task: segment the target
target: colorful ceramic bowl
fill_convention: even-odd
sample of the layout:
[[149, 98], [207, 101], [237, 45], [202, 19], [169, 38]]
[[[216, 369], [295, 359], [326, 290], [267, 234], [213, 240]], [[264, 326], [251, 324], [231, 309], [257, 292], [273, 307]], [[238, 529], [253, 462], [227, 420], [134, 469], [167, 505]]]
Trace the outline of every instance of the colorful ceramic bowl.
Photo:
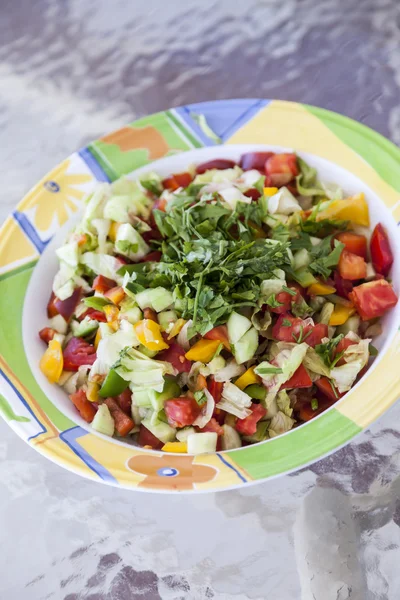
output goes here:
[[[132, 489], [165, 492], [187, 491], [198, 492], [228, 489], [250, 484], [298, 469], [341, 447], [385, 412], [400, 396], [399, 368], [400, 364], [400, 304], [383, 320], [384, 332], [377, 344], [381, 354], [366, 375], [346, 396], [317, 418], [280, 437], [255, 445], [231, 451], [197, 456], [168, 454], [139, 448], [94, 432], [83, 422], [62, 390], [49, 384], [37, 367], [43, 349], [36, 332], [46, 324], [45, 308], [57, 264], [54, 251], [76, 219], [82, 198], [99, 181], [112, 181], [122, 175], [151, 169], [163, 174], [184, 170], [190, 162], [202, 162], [214, 157], [236, 158], [249, 149], [295, 150], [317, 169], [321, 178], [338, 182], [349, 194], [364, 191], [369, 202], [372, 224], [381, 221], [388, 229], [396, 259], [393, 269], [393, 283], [398, 294], [400, 285], [400, 243], [397, 226], [400, 219], [400, 150], [377, 133], [347, 118], [318, 108], [287, 102], [248, 99], [202, 103], [173, 109], [141, 119], [91, 144], [65, 160], [32, 189], [4, 224], [0, 233], [0, 411], [19, 436], [48, 458], [74, 472], [98, 481]], [[208, 123], [225, 145], [219, 145], [198, 126], [193, 113], [205, 115]]]

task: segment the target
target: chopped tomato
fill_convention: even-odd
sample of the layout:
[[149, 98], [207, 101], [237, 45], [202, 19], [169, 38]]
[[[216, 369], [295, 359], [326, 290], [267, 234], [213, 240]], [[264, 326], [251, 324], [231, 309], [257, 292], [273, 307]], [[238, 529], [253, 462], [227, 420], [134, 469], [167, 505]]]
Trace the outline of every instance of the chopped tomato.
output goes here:
[[279, 341], [292, 342], [296, 342], [300, 343], [304, 341], [310, 346], [314, 347], [316, 345], [321, 343], [322, 338], [327, 337], [328, 331], [328, 326], [320, 323], [313, 325], [308, 324], [300, 318], [294, 317], [288, 313], [283, 313], [278, 319], [272, 330], [272, 334], [275, 339]]
[[149, 446], [153, 449], [161, 449], [164, 443], [154, 436], [146, 427], [141, 424], [139, 429], [138, 444], [143, 447], [145, 446]]
[[93, 282], [92, 289], [98, 292], [103, 294], [117, 285], [117, 283], [113, 280], [109, 278], [105, 277], [101, 275], [97, 275]]
[[253, 169], [256, 169], [260, 171], [264, 171], [266, 161], [276, 154], [272, 152], [250, 152], [242, 155], [239, 163], [240, 167], [245, 171]]
[[159, 210], [165, 212], [166, 210], [167, 203], [167, 199], [165, 198], [158, 198], [154, 203], [152, 209], [155, 210]]
[[282, 385], [280, 389], [288, 389], [303, 388], [307, 388], [312, 386], [312, 381], [306, 369], [302, 364], [299, 367], [290, 379]]
[[199, 432], [216, 432], [219, 436], [223, 434], [223, 429], [222, 427], [216, 419], [216, 418], [212, 417], [210, 420], [203, 428], [199, 429]]
[[131, 390], [127, 387], [122, 393], [117, 396], [116, 395], [116, 400], [119, 406], [123, 412], [129, 416], [131, 416], [132, 394]]
[[243, 419], [238, 419], [235, 426], [236, 430], [243, 435], [247, 436], [255, 434], [257, 430], [257, 423], [266, 415], [267, 411], [262, 405], [253, 403], [250, 407], [252, 414], [247, 417]]
[[221, 400], [223, 387], [223, 382], [216, 382], [213, 376], [211, 376], [208, 381], [208, 382], [207, 386], [210, 393], [213, 397], [216, 404]]
[[298, 418], [302, 421], [308, 421], [317, 416], [323, 412], [333, 404], [337, 399], [333, 400], [328, 399], [326, 396], [321, 395], [318, 399], [318, 408], [315, 410], [312, 408], [311, 401], [302, 404], [299, 411], [297, 412]]
[[[357, 344], [358, 343], [354, 341], [347, 338], [343, 338], [338, 344], [335, 349], [335, 356], [337, 356], [346, 350], [349, 346]], [[346, 364], [346, 362], [343, 357], [336, 363], [336, 366], [341, 366], [345, 364]]]
[[170, 362], [175, 369], [180, 373], [189, 372], [193, 363], [185, 358], [185, 351], [178, 343], [172, 342], [167, 350], [160, 352], [157, 356], [157, 360], [165, 361]]
[[366, 264], [365, 260], [361, 257], [347, 251], [348, 250], [343, 250], [340, 257], [338, 265], [338, 270], [340, 275], [343, 279], [352, 281], [361, 279], [365, 278], [367, 273], [366, 268]]
[[48, 302], [47, 307], [47, 314], [48, 318], [52, 318], [59, 314], [57, 308], [55, 307], [55, 303], [56, 297], [54, 293], [55, 292], [51, 292], [51, 295]]
[[162, 255], [163, 254], [159, 251], [155, 251], [151, 252], [141, 259], [141, 262], [160, 262]]
[[105, 403], [108, 407], [112, 417], [113, 417], [116, 430], [120, 436], [124, 437], [134, 428], [135, 424], [132, 418], [125, 414], [118, 404], [114, 398], [106, 398]]
[[340, 394], [327, 377], [322, 377], [314, 382], [317, 387], [324, 395], [326, 397], [333, 402], [335, 402], [345, 394]]
[[244, 192], [245, 197], [246, 196], [249, 197], [254, 201], [258, 200], [260, 198], [261, 194], [256, 188], [251, 188]]
[[85, 390], [84, 392], [82, 389], [69, 396], [71, 400], [77, 409], [81, 416], [86, 422], [91, 423], [97, 411], [93, 403], [87, 400]]
[[82, 338], [72, 337], [63, 351], [64, 365], [64, 370], [69, 371], [78, 371], [78, 368], [83, 365], [93, 365], [96, 359], [96, 351], [93, 345], [83, 340]]
[[86, 317], [88, 317], [93, 320], [95, 320], [99, 322], [105, 322], [107, 321], [105, 313], [103, 311], [97, 310], [93, 308], [88, 308], [79, 318], [78, 320], [81, 321]]
[[182, 172], [184, 173], [175, 174], [168, 177], [163, 180], [162, 184], [165, 189], [169, 189], [170, 191], [174, 191], [181, 187], [186, 188], [191, 182], [193, 178], [192, 178], [191, 174], [187, 172]]
[[290, 310], [293, 301], [295, 303], [299, 301], [301, 296], [298, 290], [292, 286], [290, 287], [295, 293], [295, 295], [291, 295], [289, 292], [283, 291], [276, 294], [276, 300], [282, 304], [282, 305], [274, 308], [270, 307], [269, 310], [276, 314], [282, 314]]
[[383, 226], [379, 223], [374, 229], [371, 237], [370, 248], [373, 267], [380, 274], [387, 276], [392, 265], [393, 261], [393, 257], [387, 233]]
[[237, 164], [233, 161], [228, 159], [215, 159], [201, 164], [196, 167], [196, 174], [202, 174], [211, 169], [223, 170], [232, 168]]
[[280, 154], [276, 154], [269, 158], [267, 160], [265, 164], [265, 172], [272, 186], [276, 186], [279, 187], [288, 184], [293, 178], [299, 174], [297, 163], [297, 158], [295, 154], [289, 154], [284, 153]]
[[73, 293], [70, 297], [64, 300], [60, 300], [59, 298], [55, 297], [54, 301], [54, 305], [58, 313], [68, 322], [71, 318], [81, 297], [81, 288], [76, 288]]
[[227, 325], [222, 325], [215, 327], [209, 331], [203, 337], [210, 340], [219, 340], [224, 346], [229, 352], [231, 349], [228, 334]]
[[164, 408], [169, 424], [174, 427], [184, 427], [192, 424], [200, 413], [201, 409], [194, 398], [188, 397], [180, 397], [167, 400], [164, 405]]
[[356, 234], [351, 232], [342, 232], [335, 236], [337, 240], [344, 244], [346, 250], [351, 253], [361, 257], [365, 259], [367, 258], [367, 238], [363, 235]]
[[154, 310], [148, 307], [144, 309], [143, 312], [144, 319], [148, 319], [158, 323], [158, 319], [157, 314]]
[[337, 270], [334, 273], [334, 286], [336, 289], [336, 293], [340, 296], [344, 298], [348, 298], [349, 294], [352, 290], [353, 289], [353, 285], [350, 280], [343, 279], [340, 275]]
[[46, 327], [39, 331], [39, 336], [41, 340], [48, 344], [53, 338], [56, 333], [57, 332], [53, 329], [48, 327]]
[[384, 279], [380, 279], [363, 284], [355, 287], [349, 296], [356, 308], [362, 320], [370, 320], [384, 315], [386, 311], [393, 307], [397, 304], [398, 298], [391, 284]]

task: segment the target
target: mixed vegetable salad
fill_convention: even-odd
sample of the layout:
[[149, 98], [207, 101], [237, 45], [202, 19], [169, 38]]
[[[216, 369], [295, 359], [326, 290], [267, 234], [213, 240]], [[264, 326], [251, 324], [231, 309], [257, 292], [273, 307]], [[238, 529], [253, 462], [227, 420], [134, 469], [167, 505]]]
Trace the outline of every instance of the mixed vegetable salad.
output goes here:
[[101, 184], [87, 199], [82, 219], [57, 253], [60, 265], [47, 308], [50, 324], [38, 333], [47, 346], [39, 366], [50, 382], [63, 386], [82, 418], [103, 435], [129, 437], [143, 447], [192, 454], [240, 447], [277, 436], [320, 414], [345, 394], [365, 372], [376, 351], [371, 339], [382, 332], [378, 319], [398, 302], [389, 278], [393, 258], [387, 233], [379, 223], [370, 234], [368, 205], [362, 193], [347, 198], [338, 184], [319, 182], [316, 171], [294, 153], [253, 152], [242, 155], [239, 164], [227, 159], [212, 160], [163, 179], [153, 171], [133, 180], [122, 178], [111, 184]]

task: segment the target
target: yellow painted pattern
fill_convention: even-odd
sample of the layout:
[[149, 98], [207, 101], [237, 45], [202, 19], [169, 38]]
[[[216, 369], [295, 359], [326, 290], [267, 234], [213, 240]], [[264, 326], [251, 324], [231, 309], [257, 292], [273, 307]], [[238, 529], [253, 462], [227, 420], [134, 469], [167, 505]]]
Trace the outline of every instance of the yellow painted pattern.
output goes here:
[[0, 273], [5, 272], [31, 261], [39, 257], [39, 253], [19, 226], [17, 222], [12, 217], [8, 217], [0, 230]]
[[[47, 440], [37, 448], [38, 451], [67, 469], [72, 470], [84, 476], [98, 481], [99, 479], [98, 475], [82, 461], [66, 443], [57, 436]], [[89, 434], [79, 439], [79, 443], [85, 437], [89, 437]], [[38, 446], [38, 444], [34, 444], [34, 445]]]
[[272, 101], [232, 136], [226, 143], [230, 144], [255, 143], [285, 146], [300, 151], [309, 152], [331, 161], [350, 171], [360, 178], [375, 192], [383, 199], [389, 208], [398, 203], [399, 199], [399, 193], [381, 178], [373, 168], [353, 150], [343, 142], [319, 119], [300, 104], [282, 101]]

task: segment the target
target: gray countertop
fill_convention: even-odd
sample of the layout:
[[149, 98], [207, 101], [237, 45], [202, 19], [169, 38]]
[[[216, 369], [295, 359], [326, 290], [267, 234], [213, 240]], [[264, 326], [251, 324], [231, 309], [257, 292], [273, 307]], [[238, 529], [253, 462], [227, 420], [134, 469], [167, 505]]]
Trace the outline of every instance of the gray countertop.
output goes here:
[[[197, 496], [155, 496], [106, 487], [78, 477], [47, 461], [24, 443], [0, 419], [0, 598], [20, 600], [177, 600], [213, 598], [217, 600], [398, 600], [400, 592], [400, 407], [399, 403], [368, 431], [340, 451], [302, 471], [242, 490]], [[0, 222], [37, 180], [67, 155], [85, 143], [140, 116], [175, 105], [214, 98], [247, 97], [281, 98], [311, 103], [341, 112], [369, 125], [400, 144], [400, 3], [396, 0], [261, 0], [204, 2], [148, 0], [144, 2], [81, 0], [2, 0], [0, 15], [0, 162], [2, 166]]]

